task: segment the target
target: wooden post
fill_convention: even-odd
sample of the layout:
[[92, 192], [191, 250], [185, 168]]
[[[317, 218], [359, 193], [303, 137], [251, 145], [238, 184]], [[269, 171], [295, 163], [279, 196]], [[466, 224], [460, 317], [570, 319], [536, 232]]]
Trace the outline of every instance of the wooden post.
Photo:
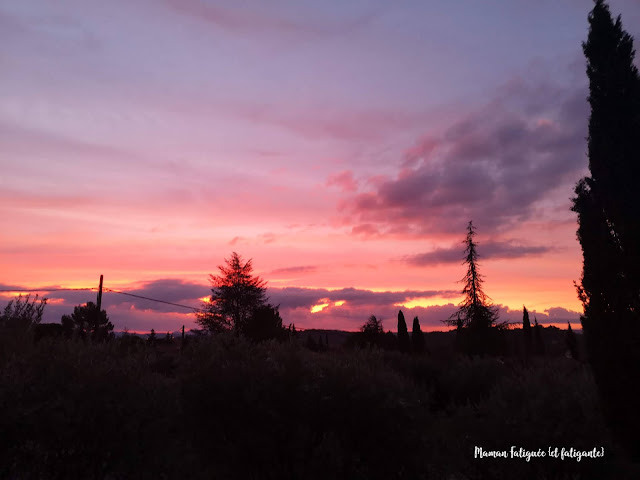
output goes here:
[[97, 307], [99, 313], [101, 310], [102, 291], [103, 287], [103, 275], [100, 275], [99, 290], [97, 296]]

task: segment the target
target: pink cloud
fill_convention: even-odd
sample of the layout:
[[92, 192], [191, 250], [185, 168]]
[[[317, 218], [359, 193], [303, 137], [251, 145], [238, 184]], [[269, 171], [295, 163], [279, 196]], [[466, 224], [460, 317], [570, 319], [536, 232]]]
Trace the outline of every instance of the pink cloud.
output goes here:
[[357, 183], [353, 177], [353, 172], [350, 170], [347, 170], [331, 175], [327, 178], [326, 184], [328, 186], [336, 186], [340, 188], [346, 192], [353, 192], [357, 190]]

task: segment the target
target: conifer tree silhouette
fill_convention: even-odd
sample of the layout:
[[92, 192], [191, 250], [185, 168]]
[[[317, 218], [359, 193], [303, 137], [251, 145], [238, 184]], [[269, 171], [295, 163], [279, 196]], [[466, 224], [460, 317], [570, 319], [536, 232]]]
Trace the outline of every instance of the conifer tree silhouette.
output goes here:
[[565, 339], [566, 346], [569, 353], [574, 360], [579, 360], [579, 355], [578, 350], [577, 339], [575, 334], [572, 329], [570, 322], [568, 320], [568, 327]]
[[531, 326], [529, 318], [529, 314], [525, 306], [523, 306], [523, 337], [524, 345], [525, 359], [528, 359], [530, 357], [532, 350], [532, 343]]
[[640, 79], [634, 60], [633, 38], [623, 29], [620, 16], [614, 22], [607, 4], [602, 0], [597, 0], [589, 16], [589, 33], [583, 49], [587, 62], [587, 74], [590, 85], [589, 102], [591, 109], [589, 121], [588, 150], [590, 176], [581, 179], [576, 186], [572, 210], [577, 213], [579, 225], [577, 235], [583, 251], [583, 272], [577, 288], [585, 312], [581, 319], [587, 354], [609, 423], [614, 434], [636, 461], [640, 461], [640, 444], [637, 440], [640, 422], [635, 396], [629, 395], [628, 386], [637, 384], [640, 373], [640, 205], [637, 198], [640, 180]]
[[403, 312], [399, 309], [398, 316], [398, 325], [397, 329], [398, 335], [398, 347], [400, 352], [404, 353], [409, 352], [410, 348], [410, 340], [405, 319]]
[[209, 276], [212, 286], [212, 294], [208, 302], [203, 303], [203, 312], [196, 315], [196, 320], [198, 324], [212, 332], [218, 332], [226, 330], [233, 330], [237, 335], [241, 333], [247, 321], [257, 309], [265, 305], [266, 301], [266, 282], [260, 278], [252, 275], [253, 269], [251, 259], [244, 263], [236, 252], [232, 252], [231, 258], [225, 259], [226, 265], [217, 266], [221, 274]]
[[416, 316], [413, 321], [412, 333], [411, 337], [412, 345], [412, 352], [420, 354], [425, 352], [425, 341], [424, 334], [421, 329], [418, 317]]
[[507, 326], [506, 322], [498, 323], [498, 309], [490, 303], [490, 299], [482, 289], [483, 277], [478, 270], [478, 260], [477, 245], [474, 239], [476, 232], [471, 220], [467, 227], [467, 235], [463, 242], [466, 246], [464, 262], [467, 266], [467, 272], [462, 281], [464, 285], [462, 292], [465, 298], [459, 306], [459, 310], [448, 318], [444, 323], [458, 328], [459, 345], [465, 353], [474, 354], [497, 353], [503, 349], [503, 338], [494, 330], [501, 330]]
[[534, 318], [534, 352], [538, 355], [545, 355], [545, 347], [542, 336], [542, 332], [543, 326], [539, 325], [536, 318]]

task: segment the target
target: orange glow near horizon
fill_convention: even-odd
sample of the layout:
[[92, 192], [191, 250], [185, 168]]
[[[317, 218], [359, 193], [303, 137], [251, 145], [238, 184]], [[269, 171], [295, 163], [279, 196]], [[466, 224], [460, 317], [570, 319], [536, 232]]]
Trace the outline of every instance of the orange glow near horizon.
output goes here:
[[424, 307], [441, 306], [451, 304], [459, 304], [459, 298], [428, 297], [430, 298], [415, 298], [405, 302], [400, 302], [393, 305], [399, 307], [411, 309], [415, 307]]
[[317, 304], [311, 307], [310, 312], [312, 313], [316, 313], [320, 312], [324, 309], [328, 307], [331, 304], [329, 303], [319, 303], [321, 304]]

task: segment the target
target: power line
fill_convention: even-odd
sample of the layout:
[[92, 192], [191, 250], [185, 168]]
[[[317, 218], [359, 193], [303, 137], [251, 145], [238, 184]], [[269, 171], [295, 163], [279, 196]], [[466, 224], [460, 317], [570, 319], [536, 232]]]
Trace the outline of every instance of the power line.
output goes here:
[[28, 289], [0, 289], [0, 292], [13, 292], [17, 293], [26, 292], [44, 292], [67, 291], [86, 291], [97, 290], [97, 287], [91, 287], [89, 288], [50, 288]]
[[[147, 300], [166, 304], [183, 308], [191, 309], [191, 310], [204, 312], [206, 310], [199, 308], [153, 298], [120, 291], [107, 288], [103, 288], [104, 291], [133, 297]], [[94, 291], [99, 289], [96, 287], [90, 287], [88, 288], [50, 288], [28, 289], [0, 289], [0, 292], [13, 292], [17, 293], [26, 292], [45, 292], [68, 291]]]
[[137, 298], [153, 301], [170, 305], [189, 309], [197, 311], [205, 312], [206, 310], [200, 308], [179, 304], [162, 300], [152, 298], [144, 296], [118, 291], [111, 289], [105, 288], [104, 291], [106, 292], [110, 292]]

